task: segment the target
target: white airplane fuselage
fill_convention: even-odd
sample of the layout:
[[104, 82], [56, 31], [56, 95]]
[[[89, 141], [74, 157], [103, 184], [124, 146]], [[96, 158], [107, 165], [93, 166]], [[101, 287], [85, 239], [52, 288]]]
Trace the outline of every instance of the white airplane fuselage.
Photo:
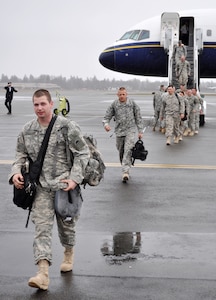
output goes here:
[[[162, 16], [157, 16], [146, 20], [130, 28], [122, 38], [106, 49], [100, 54], [99, 59], [100, 62], [104, 67], [114, 71], [130, 74], [146, 76], [152, 76], [167, 77], [168, 75], [169, 50], [164, 43], [167, 35], [166, 26], [162, 26]], [[202, 10], [184, 11], [176, 13], [177, 17], [177, 23], [173, 23], [171, 34], [172, 43], [176, 44], [178, 40], [182, 38], [181, 33], [181, 26], [186, 22], [189, 26], [188, 38], [186, 46], [193, 49], [197, 53], [197, 66], [198, 78], [216, 78], [216, 28], [215, 23], [216, 13], [216, 9], [208, 9], [206, 10]]]

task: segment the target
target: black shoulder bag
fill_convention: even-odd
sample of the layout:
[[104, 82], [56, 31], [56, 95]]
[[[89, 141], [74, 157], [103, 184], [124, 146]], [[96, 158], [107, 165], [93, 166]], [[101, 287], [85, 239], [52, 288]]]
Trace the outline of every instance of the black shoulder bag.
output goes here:
[[46, 131], [38, 156], [35, 162], [32, 161], [32, 160], [28, 155], [27, 160], [25, 166], [22, 167], [21, 172], [23, 176], [24, 180], [24, 188], [22, 189], [17, 189], [14, 184], [14, 190], [13, 201], [15, 205], [24, 209], [28, 209], [29, 211], [26, 224], [26, 229], [28, 226], [28, 224], [33, 202], [35, 198], [37, 185], [38, 185], [40, 174], [42, 169], [43, 163], [51, 132], [53, 126], [57, 117], [58, 116], [53, 116]]

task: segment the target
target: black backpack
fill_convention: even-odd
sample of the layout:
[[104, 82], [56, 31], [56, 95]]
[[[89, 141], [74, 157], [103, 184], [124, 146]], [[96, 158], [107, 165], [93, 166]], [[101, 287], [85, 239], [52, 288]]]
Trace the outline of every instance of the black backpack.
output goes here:
[[134, 165], [135, 159], [138, 159], [142, 161], [146, 160], [148, 153], [147, 149], [146, 151], [145, 149], [143, 141], [140, 138], [135, 144], [133, 148], [132, 149], [132, 165]]

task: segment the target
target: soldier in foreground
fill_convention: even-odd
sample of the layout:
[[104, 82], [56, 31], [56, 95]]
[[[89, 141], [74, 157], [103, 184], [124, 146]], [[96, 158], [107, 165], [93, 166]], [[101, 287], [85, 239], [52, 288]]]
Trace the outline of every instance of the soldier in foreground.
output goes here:
[[[49, 267], [52, 263], [52, 252], [51, 248], [52, 240], [52, 231], [54, 223], [55, 210], [54, 209], [54, 203], [55, 191], [62, 189], [65, 191], [73, 190], [77, 185], [81, 183], [84, 177], [84, 172], [90, 156], [89, 149], [81, 133], [79, 126], [75, 123], [63, 117], [58, 116], [53, 127], [50, 137], [41, 173], [37, 187], [37, 191], [32, 210], [32, 220], [35, 226], [35, 234], [33, 246], [34, 257], [35, 263], [38, 267], [38, 272], [36, 276], [29, 279], [29, 286], [47, 291], [49, 284]], [[37, 118], [27, 123], [18, 137], [16, 151], [16, 159], [13, 164], [11, 173], [9, 176], [9, 182], [15, 185], [17, 189], [22, 189], [24, 184], [21, 172], [21, 168], [29, 155], [34, 162], [37, 157], [44, 135], [53, 115], [53, 103], [50, 93], [46, 90], [42, 89], [36, 91], [33, 96], [33, 100], [34, 110]], [[77, 218], [73, 218], [69, 221], [64, 220], [56, 214], [58, 232], [61, 244], [65, 248], [63, 261], [60, 267], [60, 272], [67, 272], [72, 270], [73, 266], [73, 257], [74, 253], [73, 248], [75, 244], [75, 227]], [[74, 157], [72, 169], [68, 163], [66, 153], [68, 146]], [[68, 145], [62, 132], [64, 127], [67, 127], [67, 133]]]

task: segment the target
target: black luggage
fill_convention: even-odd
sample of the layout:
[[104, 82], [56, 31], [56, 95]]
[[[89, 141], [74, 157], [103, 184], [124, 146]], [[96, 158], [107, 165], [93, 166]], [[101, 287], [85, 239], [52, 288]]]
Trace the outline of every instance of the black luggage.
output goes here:
[[205, 115], [204, 114], [200, 114], [199, 123], [200, 126], [204, 126], [205, 122]]

